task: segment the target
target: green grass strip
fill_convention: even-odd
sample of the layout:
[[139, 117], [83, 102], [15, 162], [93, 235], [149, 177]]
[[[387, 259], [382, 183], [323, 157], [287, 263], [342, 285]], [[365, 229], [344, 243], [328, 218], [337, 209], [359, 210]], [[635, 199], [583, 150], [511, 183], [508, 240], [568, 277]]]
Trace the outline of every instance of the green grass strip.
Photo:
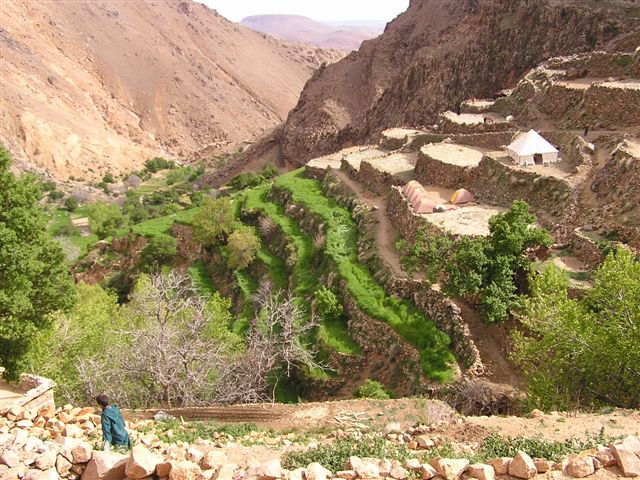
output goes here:
[[265, 265], [269, 272], [269, 277], [273, 283], [274, 287], [279, 290], [286, 290], [288, 287], [288, 282], [289, 274], [284, 260], [274, 254], [263, 244], [257, 254], [257, 259]]
[[202, 260], [196, 260], [188, 270], [188, 272], [194, 286], [200, 294], [208, 299], [210, 299], [216, 291], [211, 280], [209, 273], [205, 264]]
[[349, 211], [325, 196], [318, 181], [305, 178], [301, 169], [279, 177], [274, 184], [290, 192], [294, 203], [304, 205], [307, 210], [321, 217], [327, 226], [326, 253], [336, 264], [340, 275], [346, 281], [349, 293], [363, 312], [371, 317], [384, 321], [406, 340], [416, 347], [421, 354], [421, 365], [424, 372], [428, 377], [442, 381], [450, 380], [452, 373], [451, 363], [455, 360], [449, 348], [450, 341], [447, 335], [437, 329], [433, 321], [427, 318], [414, 306], [409, 302], [389, 296], [373, 277], [367, 266], [361, 264], [358, 259], [357, 228]]

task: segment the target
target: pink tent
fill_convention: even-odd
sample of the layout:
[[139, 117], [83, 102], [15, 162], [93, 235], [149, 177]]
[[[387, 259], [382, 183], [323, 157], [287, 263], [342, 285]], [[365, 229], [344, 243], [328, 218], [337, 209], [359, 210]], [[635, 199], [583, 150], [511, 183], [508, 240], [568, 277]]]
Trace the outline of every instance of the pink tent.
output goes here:
[[423, 187], [421, 186], [415, 188], [411, 191], [407, 197], [407, 198], [412, 205], [413, 205], [417, 198], [418, 198], [426, 193]]
[[475, 201], [475, 197], [467, 190], [463, 188], [458, 190], [452, 195], [450, 202], [455, 205], [467, 203]]
[[420, 183], [414, 180], [413, 180], [409, 182], [403, 187], [402, 192], [405, 196], [408, 196], [410, 192], [411, 192], [417, 187], [421, 187]]
[[413, 206], [415, 213], [420, 214], [426, 214], [433, 213], [435, 206], [433, 202], [427, 198], [423, 197], [416, 202]]

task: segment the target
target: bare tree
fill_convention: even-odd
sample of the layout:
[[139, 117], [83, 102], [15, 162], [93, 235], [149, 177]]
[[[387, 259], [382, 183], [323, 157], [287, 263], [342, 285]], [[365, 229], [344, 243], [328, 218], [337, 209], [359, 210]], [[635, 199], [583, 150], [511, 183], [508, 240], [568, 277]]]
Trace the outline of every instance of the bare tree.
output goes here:
[[88, 390], [94, 390], [96, 381], [103, 385], [105, 379], [121, 387], [120, 393], [114, 392], [116, 398], [122, 399], [125, 390], [124, 386], [133, 384], [141, 390], [142, 398], [126, 398], [127, 403], [161, 404], [165, 406], [206, 404], [213, 399], [214, 384], [216, 371], [225, 363], [226, 345], [210, 337], [207, 332], [211, 324], [215, 319], [186, 275], [172, 272], [168, 274], [153, 274], [132, 297], [131, 309], [134, 314], [129, 329], [119, 331], [119, 347], [113, 352], [108, 365], [90, 360], [80, 367], [88, 384]]
[[274, 399], [275, 385], [269, 388], [273, 375], [279, 370], [289, 378], [292, 374], [294, 369], [306, 367], [311, 368], [324, 368], [321, 364], [315, 360], [315, 352], [306, 345], [304, 341], [306, 335], [318, 325], [315, 315], [307, 321], [304, 310], [298, 304], [299, 300], [289, 294], [285, 295], [280, 292], [273, 293], [269, 284], [264, 284], [253, 298], [258, 307], [258, 313], [246, 337], [246, 352], [229, 365], [221, 373], [216, 396], [222, 403], [255, 403]]

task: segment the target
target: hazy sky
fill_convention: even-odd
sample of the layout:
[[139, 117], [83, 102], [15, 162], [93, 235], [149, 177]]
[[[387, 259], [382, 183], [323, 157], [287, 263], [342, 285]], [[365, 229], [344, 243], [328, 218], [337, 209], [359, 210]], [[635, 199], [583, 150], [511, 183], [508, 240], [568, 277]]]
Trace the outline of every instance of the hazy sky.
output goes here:
[[239, 21], [247, 16], [261, 14], [294, 14], [307, 16], [316, 20], [333, 21], [353, 20], [364, 21], [380, 20], [389, 21], [408, 8], [409, 0], [199, 0], [229, 19], [233, 21]]

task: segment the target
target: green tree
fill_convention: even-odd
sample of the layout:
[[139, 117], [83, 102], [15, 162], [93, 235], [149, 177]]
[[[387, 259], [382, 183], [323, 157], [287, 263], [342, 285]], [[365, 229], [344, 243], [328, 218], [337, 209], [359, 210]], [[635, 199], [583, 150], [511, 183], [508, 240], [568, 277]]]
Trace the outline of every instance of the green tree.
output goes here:
[[87, 391], [81, 375], [82, 369], [87, 362], [110, 363], [110, 352], [118, 347], [119, 339], [116, 331], [125, 325], [123, 315], [115, 294], [104, 290], [99, 286], [91, 286], [80, 283], [76, 287], [78, 300], [70, 312], [56, 314], [51, 325], [38, 333], [29, 356], [29, 370], [53, 380], [57, 383], [56, 394], [64, 402], [82, 404], [88, 400], [93, 392]]
[[391, 397], [385, 388], [383, 384], [375, 380], [367, 379], [358, 389], [356, 392], [356, 397], [361, 398], [381, 400], [387, 400], [391, 398]]
[[343, 307], [334, 292], [325, 286], [321, 286], [315, 293], [315, 298], [319, 316], [324, 320], [335, 321], [339, 320], [343, 314]]
[[173, 260], [177, 253], [177, 243], [175, 238], [168, 235], [160, 235], [150, 239], [148, 244], [144, 248], [141, 253], [141, 262], [145, 269], [150, 270], [156, 270], [164, 265], [169, 263]]
[[261, 245], [260, 239], [256, 234], [253, 228], [245, 226], [241, 226], [229, 235], [227, 245], [228, 258], [227, 263], [229, 268], [233, 270], [241, 270], [249, 266], [254, 260]]
[[145, 164], [145, 169], [151, 173], [155, 173], [161, 170], [168, 169], [172, 169], [176, 167], [175, 162], [165, 159], [161, 157], [156, 157], [146, 161]]
[[569, 283], [568, 276], [552, 265], [541, 274], [531, 279], [531, 297], [523, 301], [521, 320], [526, 328], [525, 332], [515, 334], [514, 358], [521, 366], [528, 380], [529, 396], [532, 405], [545, 409], [566, 408], [577, 405], [597, 405], [608, 404], [621, 407], [636, 408], [640, 405], [640, 348], [640, 263], [627, 250], [620, 250], [609, 255], [595, 274], [594, 286], [582, 300], [570, 299], [568, 293]]
[[89, 211], [88, 215], [90, 220], [90, 230], [102, 239], [115, 235], [117, 230], [125, 226], [126, 220], [119, 207], [113, 204], [109, 204], [99, 201], [89, 207]]
[[233, 230], [235, 223], [235, 213], [232, 201], [227, 197], [215, 199], [211, 198], [207, 200], [201, 209], [193, 218], [193, 231], [195, 239], [205, 246], [209, 247], [226, 241], [227, 237]]
[[28, 175], [17, 177], [10, 171], [11, 158], [7, 150], [0, 144], [0, 363], [6, 368], [10, 378], [16, 378], [24, 366], [24, 360], [34, 336], [39, 329], [46, 328], [50, 322], [50, 313], [69, 308], [73, 302], [71, 278], [64, 262], [64, 255], [59, 245], [47, 234], [47, 221], [38, 204], [41, 193], [40, 183], [35, 177]]

